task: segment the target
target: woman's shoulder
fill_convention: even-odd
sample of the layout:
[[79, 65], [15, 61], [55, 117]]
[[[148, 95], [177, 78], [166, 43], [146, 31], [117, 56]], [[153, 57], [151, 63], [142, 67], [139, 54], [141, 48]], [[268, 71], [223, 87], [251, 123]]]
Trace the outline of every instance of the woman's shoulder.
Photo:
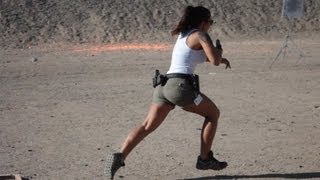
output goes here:
[[193, 35], [193, 36], [197, 36], [198, 38], [205, 37], [210, 37], [210, 36], [207, 32], [196, 29], [195, 30], [189, 33], [188, 36]]
[[198, 29], [189, 29], [183, 32], [182, 31], [180, 35], [182, 36], [180, 37], [187, 37], [195, 33], [197, 33], [201, 31]]
[[212, 44], [212, 39], [208, 33], [209, 32], [200, 31], [198, 33], [197, 31], [197, 36], [199, 39], [200, 40], [206, 42], [211, 42]]
[[206, 32], [199, 30], [197, 30], [193, 32], [188, 35], [189, 37], [193, 37], [194, 39], [203, 40], [207, 40], [211, 39], [210, 35]]

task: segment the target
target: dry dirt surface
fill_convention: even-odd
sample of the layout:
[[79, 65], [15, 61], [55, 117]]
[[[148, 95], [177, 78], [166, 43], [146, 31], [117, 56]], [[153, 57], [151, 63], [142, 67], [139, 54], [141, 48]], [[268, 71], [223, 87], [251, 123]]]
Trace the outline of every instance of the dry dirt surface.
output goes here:
[[[269, 68], [282, 42], [272, 41], [224, 42], [225, 56], [231, 60], [232, 69], [228, 70], [208, 64], [200, 65], [196, 71], [200, 76], [202, 92], [211, 97], [221, 110], [221, 118], [213, 147], [216, 157], [229, 162], [229, 167], [222, 171], [198, 171], [194, 168], [199, 149], [199, 136], [203, 120], [201, 117], [185, 112], [177, 107], [157, 130], [142, 142], [127, 159], [125, 168], [119, 170], [116, 179], [181, 179], [262, 178], [273, 177], [281, 179], [291, 177], [297, 178], [314, 177], [320, 178], [319, 168], [320, 164], [319, 142], [320, 134], [320, 63], [319, 42], [299, 40], [299, 44], [306, 56], [300, 60], [293, 48], [283, 61], [282, 56]], [[0, 174], [18, 174], [35, 179], [103, 179], [106, 155], [118, 150], [127, 133], [136, 125], [142, 122], [150, 105], [152, 93], [151, 78], [156, 68], [164, 72], [169, 68], [171, 50], [142, 50], [96, 51], [98, 49], [77, 47], [58, 51], [33, 49], [23, 50], [14, 50], [1, 52], [0, 73], [0, 138]]]
[[289, 23], [280, 18], [282, 1], [277, 0], [209, 1], [147, 1], [137, 0], [127, 1], [121, 0], [115, 1], [0, 0], [0, 174], [20, 174], [26, 178], [38, 180], [100, 180], [105, 179], [104, 171], [107, 155], [119, 150], [120, 145], [131, 129], [142, 122], [150, 105], [153, 90], [151, 80], [156, 68], [165, 73], [170, 65], [171, 51], [176, 37], [171, 37], [170, 31], [181, 13], [181, 8], [188, 4], [208, 6], [212, 11], [215, 22], [209, 34], [213, 37], [221, 40], [224, 50], [224, 56], [230, 60], [232, 68], [227, 70], [222, 66], [217, 67], [206, 63], [198, 66], [195, 72], [200, 75], [201, 91], [213, 100], [221, 111], [217, 134], [212, 148], [217, 159], [227, 161], [230, 165], [223, 171], [199, 171], [195, 169], [195, 162], [199, 153], [200, 135], [203, 119], [199, 116], [185, 112], [178, 107], [174, 109], [160, 127], [137, 146], [126, 160], [126, 166], [117, 172], [115, 179], [139, 180], [144, 179], [256, 179], [312, 178], [320, 179], [320, 60], [319, 13], [320, 1], [305, 1], [305, 16], [301, 19], [293, 21], [292, 38], [297, 46], [289, 42], [286, 56], [281, 55], [269, 68], [282, 45]]

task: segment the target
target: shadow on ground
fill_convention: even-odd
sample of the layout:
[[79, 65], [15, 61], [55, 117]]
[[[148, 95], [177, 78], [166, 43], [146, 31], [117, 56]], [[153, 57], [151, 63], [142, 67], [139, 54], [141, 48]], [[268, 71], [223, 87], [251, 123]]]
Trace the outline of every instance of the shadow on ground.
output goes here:
[[257, 179], [261, 178], [281, 178], [286, 179], [284, 178], [293, 179], [303, 179], [316, 178], [320, 178], [320, 172], [307, 172], [305, 173], [286, 173], [282, 174], [278, 173], [270, 174], [249, 175], [222, 175], [212, 176], [193, 178], [186, 178], [183, 180], [203, 180], [220, 179], [248, 179], [253, 178]]

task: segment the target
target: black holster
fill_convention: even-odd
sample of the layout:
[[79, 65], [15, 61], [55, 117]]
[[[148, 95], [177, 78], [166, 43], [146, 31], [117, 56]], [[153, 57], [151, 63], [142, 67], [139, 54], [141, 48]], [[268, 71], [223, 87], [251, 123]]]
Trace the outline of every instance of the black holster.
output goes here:
[[168, 79], [165, 75], [160, 74], [159, 70], [155, 70], [155, 74], [153, 78], [152, 77], [153, 82], [153, 86], [154, 88], [159, 85], [164, 86], [166, 83]]
[[200, 92], [200, 85], [199, 76], [197, 74], [193, 74], [192, 77], [192, 84], [194, 88], [197, 92]]

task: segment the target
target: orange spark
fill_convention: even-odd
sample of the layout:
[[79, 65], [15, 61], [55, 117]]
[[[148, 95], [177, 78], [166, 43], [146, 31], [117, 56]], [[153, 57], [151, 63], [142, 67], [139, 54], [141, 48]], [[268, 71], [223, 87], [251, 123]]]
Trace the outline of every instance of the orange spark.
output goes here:
[[171, 45], [166, 44], [162, 44], [158, 43], [159, 44], [138, 43], [134, 43], [130, 44], [121, 43], [123, 44], [117, 44], [97, 45], [90, 45], [85, 47], [81, 46], [76, 47], [72, 49], [75, 52], [85, 52], [100, 53], [106, 51], [110, 51], [129, 50], [138, 50], [157, 51], [167, 51], [171, 49], [172, 48]]

